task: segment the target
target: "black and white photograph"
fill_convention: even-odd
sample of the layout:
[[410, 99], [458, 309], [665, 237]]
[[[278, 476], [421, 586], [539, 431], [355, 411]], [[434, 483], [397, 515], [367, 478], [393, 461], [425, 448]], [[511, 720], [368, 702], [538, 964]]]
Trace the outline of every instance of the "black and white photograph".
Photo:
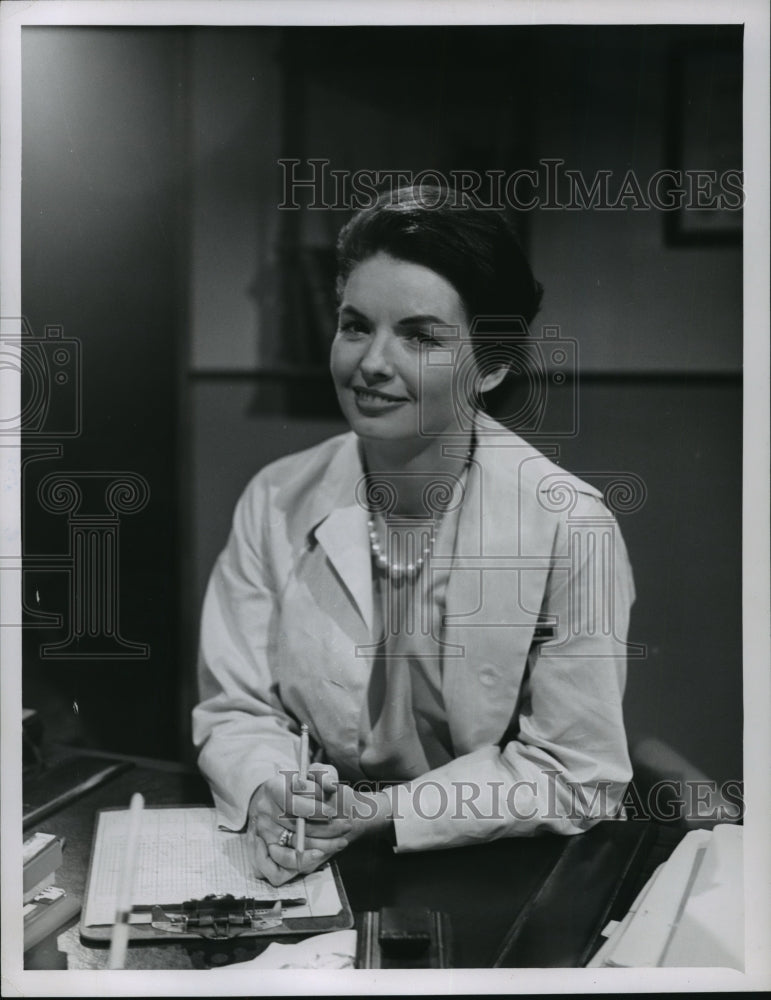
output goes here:
[[0, 7], [0, 398], [2, 734], [2, 978], [4, 996], [263, 995], [754, 991], [771, 988], [769, 572], [769, 14], [763, 2], [315, 3], [43, 0]]

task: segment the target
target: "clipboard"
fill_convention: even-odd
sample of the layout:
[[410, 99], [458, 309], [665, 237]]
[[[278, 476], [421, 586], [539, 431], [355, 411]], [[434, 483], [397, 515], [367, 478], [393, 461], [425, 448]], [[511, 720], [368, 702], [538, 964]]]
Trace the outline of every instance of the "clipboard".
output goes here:
[[[255, 877], [244, 863], [244, 834], [218, 831], [215, 810], [207, 806], [158, 806], [143, 810], [138, 877], [129, 931], [129, 941], [158, 942], [164, 940], [224, 940], [265, 936], [312, 934], [353, 928], [354, 919], [336, 863], [330, 862], [317, 871], [276, 888]], [[110, 807], [97, 811], [79, 931], [84, 941], [107, 942], [112, 937], [117, 869], [122, 859], [121, 814], [128, 816], [128, 809]], [[178, 889], [181, 883], [190, 884], [193, 891], [178, 893], [185, 898], [141, 898], [144, 891], [159, 895]], [[295, 905], [276, 907], [276, 901], [290, 899]], [[163, 871], [173, 863], [180, 866], [179, 871]], [[306, 899], [306, 905], [296, 905], [298, 899]], [[205, 891], [210, 879], [213, 892]], [[198, 867], [190, 867], [192, 857]]]

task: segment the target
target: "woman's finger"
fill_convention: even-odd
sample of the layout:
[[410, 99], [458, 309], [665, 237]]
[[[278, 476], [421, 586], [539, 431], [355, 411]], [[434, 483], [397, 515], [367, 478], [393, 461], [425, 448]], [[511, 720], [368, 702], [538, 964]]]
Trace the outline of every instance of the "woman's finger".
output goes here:
[[343, 835], [351, 828], [347, 818], [341, 814], [339, 797], [332, 795], [325, 800], [316, 796], [321, 786], [312, 780], [298, 783], [299, 787], [306, 789], [305, 793], [295, 794], [286, 794], [286, 788], [281, 786], [281, 780], [271, 779], [262, 785], [250, 807], [250, 822], [267, 843], [277, 840], [282, 828], [294, 831], [296, 827], [296, 819], [300, 817], [320, 829], [331, 823], [333, 828], [319, 835], [326, 837]]
[[314, 790], [294, 793], [288, 798], [286, 811], [285, 815], [292, 818], [301, 816], [307, 819], [316, 818], [326, 818], [334, 813], [334, 804], [327, 804], [317, 799]]
[[339, 818], [340, 809], [336, 800], [332, 797], [327, 800], [322, 800], [312, 795], [296, 794], [289, 799], [287, 813], [278, 817], [282, 823], [287, 818], [303, 817], [310, 822], [326, 822]]
[[305, 850], [302, 854], [302, 858], [292, 849], [282, 847], [276, 844], [268, 845], [268, 851], [272, 860], [283, 869], [289, 869], [292, 876], [311, 871], [320, 866], [334, 854], [321, 849]]
[[332, 765], [324, 764], [314, 764], [309, 768], [308, 775], [309, 779], [314, 781], [323, 798], [333, 795], [339, 783], [339, 778], [337, 770]]
[[325, 840], [344, 837], [350, 832], [353, 826], [352, 820], [346, 817], [339, 817], [329, 820], [310, 820], [306, 825], [306, 842], [309, 838], [320, 838]]
[[[350, 842], [349, 837], [343, 836], [324, 838], [315, 836], [315, 830], [312, 836], [305, 835], [305, 853], [312, 851], [320, 851], [326, 854], [340, 853]], [[266, 844], [270, 847], [274, 843], [283, 850], [287, 850], [292, 854], [297, 854], [295, 838], [286, 843], [282, 843], [281, 838], [273, 840], [267, 840]], [[285, 859], [289, 855], [283, 855]]]
[[[312, 843], [306, 841], [306, 849], [302, 853], [302, 859], [294, 848], [277, 844], [268, 844], [268, 850], [272, 860], [282, 868], [290, 869], [294, 872], [311, 870], [330, 857], [338, 853], [348, 846], [348, 840], [343, 837], [321, 841], [315, 838]], [[309, 863], [312, 868], [307, 868]]]
[[289, 833], [294, 836], [296, 832], [293, 824], [286, 826], [276, 822], [271, 819], [263, 817], [257, 824], [255, 832], [267, 845], [279, 842], [283, 836]]
[[296, 874], [295, 870], [285, 868], [272, 859], [265, 841], [259, 836], [256, 840], [256, 872], [259, 877], [267, 879], [274, 886], [278, 886], [286, 882]]
[[[308, 822], [306, 826], [305, 841], [306, 849], [317, 847], [325, 850], [329, 849], [340, 850], [348, 843], [348, 837], [352, 830], [354, 825], [352, 821], [347, 818], [328, 822]], [[263, 819], [258, 824], [255, 831], [268, 845], [281, 843], [287, 831], [292, 834], [292, 838], [285, 846], [295, 849], [297, 835], [296, 824], [281, 824], [268, 820]], [[341, 842], [332, 848], [331, 843], [336, 841]]]
[[[330, 820], [318, 818], [309, 819], [306, 823], [306, 843], [311, 839], [320, 839], [326, 841], [347, 836], [353, 828], [353, 821], [345, 816]], [[253, 829], [268, 844], [279, 842], [282, 835], [287, 830], [296, 836], [297, 822], [292, 819], [282, 819], [275, 821], [271, 817], [259, 816], [254, 821]]]
[[277, 821], [281, 815], [291, 818], [287, 807], [289, 796], [281, 778], [273, 778], [262, 783], [252, 797], [249, 807], [249, 822], [260, 826], [266, 822]]

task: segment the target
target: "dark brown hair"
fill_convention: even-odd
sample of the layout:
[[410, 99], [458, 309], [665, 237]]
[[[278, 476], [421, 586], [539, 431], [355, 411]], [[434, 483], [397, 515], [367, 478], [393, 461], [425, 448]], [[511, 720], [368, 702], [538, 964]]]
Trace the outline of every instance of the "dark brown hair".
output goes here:
[[534, 277], [516, 234], [502, 214], [459, 204], [450, 189], [421, 184], [382, 192], [373, 206], [359, 211], [340, 231], [337, 246], [337, 287], [339, 296], [353, 267], [379, 252], [430, 268], [452, 284], [463, 302], [469, 323], [482, 317], [520, 317], [528, 325], [539, 310], [543, 289]]

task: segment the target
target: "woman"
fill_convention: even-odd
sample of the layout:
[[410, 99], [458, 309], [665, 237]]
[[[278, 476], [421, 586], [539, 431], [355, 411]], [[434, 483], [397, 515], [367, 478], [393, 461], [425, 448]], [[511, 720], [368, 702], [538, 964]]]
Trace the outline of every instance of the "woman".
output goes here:
[[[204, 606], [199, 674], [202, 701], [194, 711], [194, 736], [223, 826], [253, 836], [258, 873], [277, 885], [321, 864], [362, 834], [389, 836], [397, 851], [447, 847], [548, 830], [573, 834], [618, 811], [630, 775], [621, 705], [625, 676], [625, 639], [634, 589], [623, 541], [597, 490], [569, 475], [483, 412], [481, 401], [521, 365], [521, 331], [538, 310], [541, 291], [511, 230], [498, 214], [456, 207], [446, 191], [409, 188], [385, 195], [345, 226], [338, 241], [339, 326], [331, 352], [331, 374], [351, 432], [270, 465], [253, 478], [237, 506], [231, 537], [213, 572]], [[297, 779], [299, 729], [307, 721], [317, 762], [308, 783]], [[297, 854], [296, 817], [307, 816], [305, 850]]]

